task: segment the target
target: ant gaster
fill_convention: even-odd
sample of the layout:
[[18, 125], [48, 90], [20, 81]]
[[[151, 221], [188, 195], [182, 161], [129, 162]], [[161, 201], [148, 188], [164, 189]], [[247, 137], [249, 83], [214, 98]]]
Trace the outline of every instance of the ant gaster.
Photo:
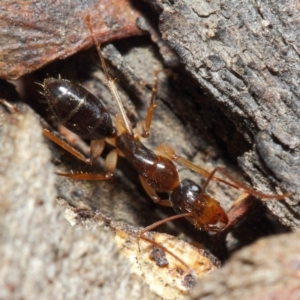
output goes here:
[[[126, 114], [113, 80], [108, 73], [106, 65], [92, 28], [89, 17], [87, 17], [87, 23], [93, 40], [96, 46], [107, 81], [107, 85], [118, 107], [119, 113], [116, 118], [116, 127], [114, 127], [110, 116], [101, 101], [81, 86], [74, 84], [67, 80], [50, 78], [44, 80], [43, 86], [46, 99], [55, 117], [71, 131], [86, 139], [91, 140], [90, 149], [90, 157], [88, 158], [64, 141], [46, 129], [43, 130], [44, 135], [73, 155], [86, 163], [91, 164], [102, 154], [105, 144], [105, 140], [116, 147], [106, 156], [106, 174], [87, 174], [79, 173], [65, 174], [59, 173], [60, 175], [83, 180], [107, 180], [111, 179], [116, 168], [118, 155], [124, 156], [138, 172], [140, 180], [144, 189], [154, 202], [166, 206], [172, 206], [177, 215], [158, 222], [149, 226], [140, 233], [140, 235], [164, 222], [184, 217], [188, 219], [196, 228], [208, 231], [219, 232], [227, 225], [228, 217], [218, 202], [205, 191], [211, 180], [218, 181], [229, 185], [237, 189], [242, 189], [247, 193], [260, 198], [275, 199], [282, 199], [287, 195], [266, 195], [256, 191], [236, 180], [219, 167], [215, 168], [212, 172], [208, 172], [185, 159], [176, 155], [173, 149], [166, 145], [161, 145], [153, 151], [143, 145], [139, 139], [148, 137], [155, 107], [154, 100], [157, 91], [158, 71], [155, 76], [155, 83], [152, 89], [152, 95], [145, 120], [138, 122], [137, 126], [133, 128]], [[202, 188], [190, 179], [180, 180], [174, 161], [175, 161], [208, 178]], [[215, 172], [220, 172], [231, 181], [229, 182], [215, 176]], [[161, 199], [156, 193], [169, 193], [169, 200]]]

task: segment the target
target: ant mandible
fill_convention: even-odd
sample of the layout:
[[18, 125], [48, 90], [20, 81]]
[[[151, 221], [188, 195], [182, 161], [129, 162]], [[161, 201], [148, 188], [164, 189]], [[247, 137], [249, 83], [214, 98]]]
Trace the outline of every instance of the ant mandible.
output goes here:
[[[87, 24], [93, 41], [96, 46], [107, 81], [108, 87], [118, 107], [119, 113], [116, 118], [114, 127], [111, 118], [101, 101], [81, 86], [62, 79], [46, 78], [43, 83], [44, 94], [55, 117], [70, 130], [83, 138], [91, 140], [90, 149], [90, 154], [88, 158], [57, 136], [45, 128], [43, 134], [68, 152], [87, 164], [91, 164], [102, 154], [106, 141], [116, 146], [107, 156], [105, 162], [106, 174], [92, 174], [74, 173], [70, 174], [58, 173], [60, 175], [75, 179], [86, 180], [107, 180], [111, 179], [116, 168], [118, 156], [124, 156], [131, 164], [138, 173], [142, 186], [155, 203], [166, 206], [171, 206], [178, 215], [173, 216], [149, 226], [140, 232], [140, 237], [147, 231], [169, 221], [185, 217], [198, 229], [215, 232], [221, 232], [228, 222], [228, 217], [218, 202], [205, 191], [211, 180], [222, 182], [256, 197], [268, 199], [282, 199], [288, 195], [267, 195], [259, 192], [238, 181], [225, 172], [223, 168], [217, 167], [210, 173], [185, 159], [176, 155], [174, 150], [166, 145], [161, 145], [153, 151], [144, 146], [140, 140], [149, 136], [150, 128], [155, 107], [154, 100], [157, 90], [158, 72], [155, 73], [155, 81], [150, 102], [145, 120], [138, 122], [137, 126], [133, 128], [126, 114], [113, 80], [109, 74], [99, 45], [94, 34], [89, 17], [87, 17]], [[175, 165], [175, 161], [206, 177], [206, 181], [202, 188], [191, 180], [187, 179], [180, 181], [178, 173]], [[231, 181], [229, 182], [215, 176], [216, 171], [221, 173]], [[157, 193], [169, 193], [169, 200], [161, 199]]]

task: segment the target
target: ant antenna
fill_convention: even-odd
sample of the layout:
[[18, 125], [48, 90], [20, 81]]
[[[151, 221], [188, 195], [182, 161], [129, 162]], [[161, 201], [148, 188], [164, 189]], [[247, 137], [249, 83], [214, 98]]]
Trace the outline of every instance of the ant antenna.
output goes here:
[[118, 92], [114, 83], [115, 80], [111, 78], [108, 72], [106, 64], [103, 56], [101, 52], [100, 45], [97, 41], [92, 28], [91, 23], [90, 17], [91, 16], [87, 15], [86, 20], [87, 25], [91, 34], [93, 41], [96, 46], [98, 54], [100, 58], [102, 67], [104, 71], [107, 80], [107, 84], [112, 96], [116, 102], [127, 132], [133, 135], [133, 132], [131, 124], [127, 116], [123, 105]]
[[184, 267], [186, 272], [192, 274], [194, 273], [192, 269], [188, 266], [188, 264], [183, 261], [179, 256], [175, 254], [167, 248], [161, 244], [152, 239], [145, 236], [144, 233], [146, 233], [146, 230], [143, 230], [142, 234], [139, 234], [139, 238], [151, 244], [155, 247], [159, 248], [163, 251], [167, 253], [173, 257], [175, 259]]

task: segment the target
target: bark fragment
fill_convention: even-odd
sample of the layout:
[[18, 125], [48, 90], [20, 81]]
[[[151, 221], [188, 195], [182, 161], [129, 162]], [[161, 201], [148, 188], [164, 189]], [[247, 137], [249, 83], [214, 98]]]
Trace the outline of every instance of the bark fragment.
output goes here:
[[[192, 75], [203, 89], [213, 96], [212, 103], [218, 106], [235, 127], [253, 147], [239, 159], [240, 165], [251, 179], [254, 186], [261, 191], [269, 192], [272, 185], [292, 194], [292, 200], [272, 202], [268, 202], [269, 209], [287, 226], [294, 229], [299, 227], [299, 192], [300, 176], [296, 162], [299, 158], [300, 137], [298, 128], [299, 118], [299, 86], [298, 82], [300, 62], [299, 57], [299, 43], [297, 37], [299, 33], [299, 10], [293, 0], [283, 3], [275, 1], [264, 2], [216, 1], [195, 1], [181, 0], [173, 3], [159, 0], [152, 5], [160, 14], [160, 30], [164, 39], [179, 56], [188, 73]], [[236, 142], [224, 136], [223, 139], [229, 144]], [[269, 159], [275, 155], [276, 159]]]
[[192, 300], [229, 299], [235, 300], [238, 299], [253, 300], [274, 299], [298, 299], [300, 287], [299, 282], [300, 273], [299, 270], [300, 261], [299, 252], [299, 230], [295, 233], [272, 237], [261, 240], [235, 254], [221, 270], [200, 281], [188, 299]]
[[100, 43], [129, 36], [136, 35], [143, 33], [137, 27], [135, 23], [139, 13], [132, 6], [129, 0], [112, 0], [62, 1], [42, 1], [4, 1], [0, 13], [0, 34], [1, 38], [0, 45], [0, 78], [7, 79], [17, 79], [23, 75], [31, 72], [56, 59], [67, 57], [83, 49], [90, 48], [93, 44], [85, 22], [86, 16], [90, 15], [95, 33]]

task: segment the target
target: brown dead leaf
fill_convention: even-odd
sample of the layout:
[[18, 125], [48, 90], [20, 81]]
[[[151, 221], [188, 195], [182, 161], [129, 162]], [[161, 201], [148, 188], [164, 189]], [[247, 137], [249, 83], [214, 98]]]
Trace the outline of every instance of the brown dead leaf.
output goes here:
[[53, 1], [49, 0], [45, 1], [20, 1], [3, 1], [0, 13], [0, 34], [1, 38], [0, 45], [0, 77], [4, 79], [17, 79], [23, 75], [33, 71], [58, 58], [64, 58], [93, 45], [93, 43], [86, 25], [85, 20], [86, 16], [90, 15], [94, 32], [100, 43], [134, 35], [141, 34], [135, 23], [139, 13], [132, 6], [129, 0], [100, 0], [74, 1]]

